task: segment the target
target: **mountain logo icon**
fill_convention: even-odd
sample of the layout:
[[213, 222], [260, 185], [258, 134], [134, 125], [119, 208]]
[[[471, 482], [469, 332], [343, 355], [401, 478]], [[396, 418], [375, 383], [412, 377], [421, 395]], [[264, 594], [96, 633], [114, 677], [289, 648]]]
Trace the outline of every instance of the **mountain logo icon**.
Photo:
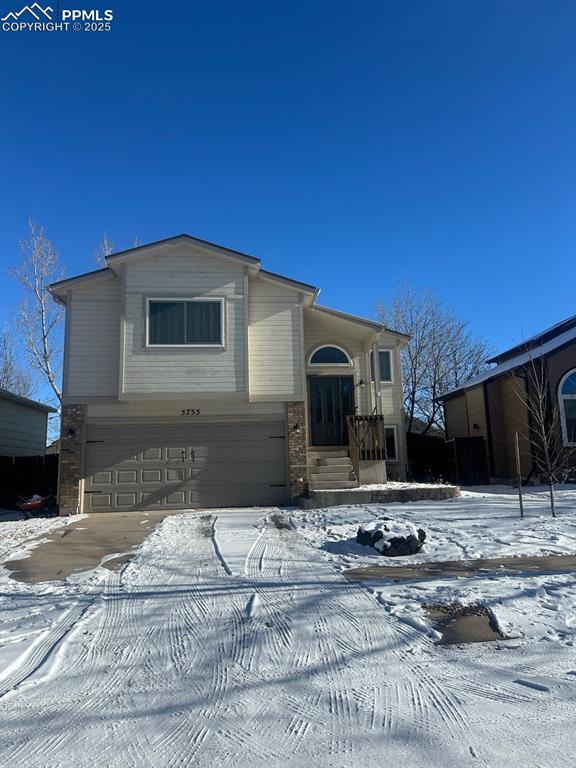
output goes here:
[[52, 21], [51, 13], [53, 13], [53, 8], [48, 6], [45, 8], [41, 7], [36, 1], [31, 5], [26, 5], [18, 12], [10, 12], [0, 19], [2, 22], [10, 20], [18, 21], [21, 16], [28, 14], [38, 21], [46, 20]]

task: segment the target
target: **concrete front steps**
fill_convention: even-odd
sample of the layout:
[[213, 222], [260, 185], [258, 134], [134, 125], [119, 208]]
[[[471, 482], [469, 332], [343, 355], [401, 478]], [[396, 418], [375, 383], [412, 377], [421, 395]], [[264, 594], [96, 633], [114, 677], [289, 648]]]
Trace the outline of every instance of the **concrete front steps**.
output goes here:
[[339, 448], [316, 448], [308, 450], [309, 490], [310, 495], [319, 490], [327, 490], [356, 488], [358, 484], [347, 450]]

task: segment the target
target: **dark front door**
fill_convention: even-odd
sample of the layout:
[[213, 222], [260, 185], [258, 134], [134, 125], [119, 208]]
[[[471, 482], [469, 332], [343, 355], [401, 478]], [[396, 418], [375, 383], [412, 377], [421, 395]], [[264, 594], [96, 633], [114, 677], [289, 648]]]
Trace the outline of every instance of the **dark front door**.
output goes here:
[[344, 445], [348, 443], [346, 416], [354, 414], [354, 385], [352, 376], [310, 376], [309, 381], [309, 389], [311, 440], [311, 445]]

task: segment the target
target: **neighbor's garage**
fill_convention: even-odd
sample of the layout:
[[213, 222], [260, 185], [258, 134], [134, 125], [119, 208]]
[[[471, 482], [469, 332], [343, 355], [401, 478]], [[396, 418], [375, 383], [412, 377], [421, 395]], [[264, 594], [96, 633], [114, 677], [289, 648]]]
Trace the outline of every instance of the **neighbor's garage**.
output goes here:
[[285, 422], [249, 422], [188, 424], [184, 425], [88, 425], [86, 439], [84, 499], [84, 511], [115, 511], [283, 504], [287, 498]]

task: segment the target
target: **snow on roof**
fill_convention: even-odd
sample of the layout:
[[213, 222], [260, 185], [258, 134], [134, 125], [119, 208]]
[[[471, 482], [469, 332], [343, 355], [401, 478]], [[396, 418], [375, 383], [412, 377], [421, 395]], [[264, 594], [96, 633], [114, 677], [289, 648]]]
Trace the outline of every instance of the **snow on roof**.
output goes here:
[[524, 351], [529, 348], [536, 346], [540, 343], [546, 342], [552, 337], [558, 335], [565, 330], [570, 330], [570, 328], [576, 325], [576, 315], [573, 315], [528, 338], [524, 341], [498, 354], [487, 360], [488, 363], [499, 363], [504, 358], [515, 353]]
[[462, 385], [447, 392], [441, 395], [439, 399], [445, 399], [461, 391], [464, 391], [524, 365], [532, 359], [536, 359], [548, 354], [558, 348], [576, 339], [576, 326], [542, 344], [531, 348], [519, 354], [492, 368], [490, 368], [477, 376], [470, 379]]

